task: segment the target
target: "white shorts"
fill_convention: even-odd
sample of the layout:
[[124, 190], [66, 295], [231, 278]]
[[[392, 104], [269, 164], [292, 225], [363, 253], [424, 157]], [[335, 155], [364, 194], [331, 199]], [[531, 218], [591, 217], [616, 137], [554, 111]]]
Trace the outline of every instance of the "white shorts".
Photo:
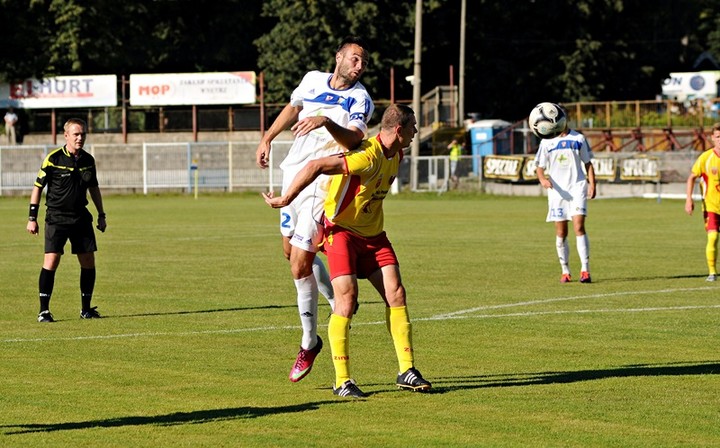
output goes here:
[[[280, 209], [280, 231], [283, 236], [290, 238], [290, 244], [308, 252], [317, 253], [323, 237], [323, 208], [327, 192], [324, 187], [324, 179], [318, 179], [303, 190], [290, 205]], [[285, 191], [286, 185], [282, 190]]]
[[584, 180], [574, 184], [567, 190], [560, 188], [553, 182], [553, 188], [548, 190], [548, 214], [545, 222], [559, 222], [572, 220], [572, 217], [578, 215], [587, 215], [587, 182]]

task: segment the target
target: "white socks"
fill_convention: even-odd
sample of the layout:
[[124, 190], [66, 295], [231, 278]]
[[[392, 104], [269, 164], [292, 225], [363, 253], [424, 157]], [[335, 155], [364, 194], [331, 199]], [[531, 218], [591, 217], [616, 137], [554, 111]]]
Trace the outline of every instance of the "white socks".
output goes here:
[[313, 262], [313, 273], [317, 282], [319, 291], [327, 300], [333, 310], [334, 310], [334, 296], [333, 289], [328, 272], [324, 264], [317, 255]]
[[563, 275], [564, 274], [570, 274], [569, 266], [568, 262], [569, 256], [569, 246], [566, 238], [563, 238], [556, 236], [556, 246], [558, 258], [561, 265]]
[[[589, 241], [587, 234], [576, 237], [577, 250], [581, 263], [581, 271], [589, 272]], [[565, 274], [570, 274], [569, 264], [569, 245], [566, 238], [556, 237], [556, 247], [559, 261], [561, 265], [562, 271]]]
[[297, 302], [303, 333], [301, 344], [301, 348], [308, 349], [314, 347], [317, 342], [317, 325], [318, 303], [318, 286], [313, 273], [309, 276], [301, 279], [294, 280], [297, 291]]
[[589, 240], [586, 233], [585, 235], [579, 236], [576, 237], [577, 245], [577, 250], [581, 261], [582, 271], [589, 272]]

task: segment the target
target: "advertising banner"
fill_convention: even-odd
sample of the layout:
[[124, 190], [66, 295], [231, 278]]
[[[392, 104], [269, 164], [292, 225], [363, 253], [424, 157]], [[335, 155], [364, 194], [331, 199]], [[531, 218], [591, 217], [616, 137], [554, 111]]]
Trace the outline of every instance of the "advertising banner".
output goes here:
[[521, 181], [521, 175], [525, 160], [524, 156], [486, 156], [483, 160], [483, 177], [490, 179], [500, 179], [514, 181]]
[[93, 75], [91, 76], [61, 76], [48, 78], [40, 80], [34, 79], [28, 79], [22, 82], [13, 84], [0, 84], [0, 107], [12, 107], [24, 109], [76, 108], [85, 107], [103, 107], [118, 106], [117, 75]]
[[664, 98], [680, 101], [696, 99], [709, 99], [718, 97], [718, 82], [720, 79], [720, 71], [702, 71], [700, 72], [680, 72], [670, 73], [670, 77], [664, 80], [662, 86], [662, 94]]
[[620, 180], [647, 181], [660, 181], [659, 159], [656, 157], [634, 157], [622, 160], [620, 175]]
[[[537, 181], [535, 161], [535, 156], [485, 156], [483, 160], [483, 174], [485, 178], [503, 180], [515, 182], [526, 182]], [[658, 162], [657, 158], [639, 157], [622, 160], [622, 180], [647, 180], [654, 181], [659, 179]], [[597, 157], [592, 159], [592, 163], [595, 170], [595, 176], [597, 180], [604, 180], [612, 182], [616, 180], [618, 167], [615, 159], [608, 157]]]
[[614, 181], [617, 175], [616, 161], [612, 158], [607, 158], [597, 157], [592, 159], [592, 162], [595, 173], [595, 179], [600, 180]]
[[216, 72], [212, 73], [156, 74], [140, 74], [130, 75], [130, 105], [135, 106], [205, 105], [229, 104], [252, 104], [256, 102], [256, 77], [254, 72]]

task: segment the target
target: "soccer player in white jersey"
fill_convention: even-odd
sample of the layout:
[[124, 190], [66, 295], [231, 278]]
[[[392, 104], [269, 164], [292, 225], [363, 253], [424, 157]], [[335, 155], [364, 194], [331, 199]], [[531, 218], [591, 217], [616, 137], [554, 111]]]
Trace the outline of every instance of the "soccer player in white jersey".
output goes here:
[[[283, 171], [283, 194], [298, 172], [311, 160], [341, 152], [346, 148], [354, 148], [362, 142], [368, 130], [367, 124], [374, 110], [374, 105], [366, 89], [359, 81], [368, 64], [369, 54], [361, 38], [350, 36], [341, 41], [335, 56], [336, 64], [333, 74], [316, 71], [307, 73], [292, 94], [291, 99], [262, 138], [256, 152], [256, 163], [261, 168], [267, 168], [272, 140], [290, 125], [295, 137], [292, 147], [280, 166]], [[322, 348], [322, 341], [317, 334], [318, 294], [322, 293], [334, 308], [333, 292], [328, 273], [323, 263], [316, 255], [322, 239], [322, 216], [329, 180], [325, 175], [311, 184], [289, 205], [280, 210], [280, 228], [285, 256], [289, 261], [297, 292], [297, 301], [303, 332], [299, 353], [289, 375], [290, 382], [298, 382], [311, 371], [315, 358]]]
[[595, 198], [596, 190], [595, 174], [591, 161], [593, 154], [584, 136], [566, 127], [562, 134], [555, 138], [541, 140], [535, 160], [537, 175], [541, 185], [548, 191], [548, 213], [546, 221], [555, 223], [557, 253], [562, 270], [561, 283], [571, 282], [571, 274], [569, 266], [568, 221], [572, 220], [577, 244], [577, 249], [581, 262], [580, 283], [591, 283], [589, 263], [589, 241], [585, 229], [585, 218], [587, 214], [587, 199]]

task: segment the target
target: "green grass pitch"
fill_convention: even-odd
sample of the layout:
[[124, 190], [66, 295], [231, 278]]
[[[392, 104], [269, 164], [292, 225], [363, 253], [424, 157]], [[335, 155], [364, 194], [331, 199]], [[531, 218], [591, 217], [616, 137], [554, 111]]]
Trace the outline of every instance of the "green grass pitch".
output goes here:
[[[435, 388], [429, 395], [396, 390], [397, 365], [379, 297], [365, 281], [361, 286], [360, 309], [351, 326], [351, 373], [370, 398], [356, 402], [331, 395], [334, 374], [327, 344], [309, 377], [294, 385], [286, 379], [301, 340], [293, 284], [280, 245], [277, 211], [267, 208], [258, 194], [132, 196], [106, 196], [108, 231], [98, 235], [97, 278], [94, 303], [106, 319], [79, 320], [79, 266], [68, 247], [58, 272], [51, 309], [58, 323], [37, 324], [37, 280], [42, 261], [42, 239], [24, 231], [28, 199], [0, 197], [0, 447], [222, 447], [249, 446], [398, 447], [607, 447], [720, 446], [720, 293], [720, 284], [706, 283], [705, 242], [700, 214], [686, 216], [682, 201], [630, 199], [590, 201], [587, 228], [591, 246], [592, 284], [579, 284], [579, 263], [572, 233], [570, 239], [574, 283], [560, 284], [552, 224], [545, 223], [546, 199], [449, 193], [445, 195], [400, 195], [386, 199], [386, 228], [399, 257], [413, 324], [417, 366]], [[326, 335], [329, 307], [321, 300], [321, 335]]]

